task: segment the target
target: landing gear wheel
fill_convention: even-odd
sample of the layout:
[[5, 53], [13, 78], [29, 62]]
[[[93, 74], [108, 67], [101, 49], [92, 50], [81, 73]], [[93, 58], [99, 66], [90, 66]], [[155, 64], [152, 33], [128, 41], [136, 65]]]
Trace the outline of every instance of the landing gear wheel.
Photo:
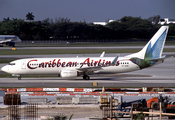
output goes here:
[[20, 77], [19, 75], [18, 80], [21, 80], [21, 76]]
[[84, 74], [83, 79], [88, 80], [91, 78], [87, 75], [85, 75]]

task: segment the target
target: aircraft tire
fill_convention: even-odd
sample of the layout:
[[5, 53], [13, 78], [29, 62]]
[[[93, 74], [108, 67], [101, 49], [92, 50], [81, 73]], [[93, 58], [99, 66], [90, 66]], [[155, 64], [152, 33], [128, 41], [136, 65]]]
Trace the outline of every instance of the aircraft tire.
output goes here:
[[18, 77], [18, 80], [21, 80], [21, 77]]
[[88, 80], [91, 78], [88, 76], [87, 75], [85, 79]]
[[91, 78], [87, 75], [85, 75], [84, 74], [83, 79], [88, 80]]

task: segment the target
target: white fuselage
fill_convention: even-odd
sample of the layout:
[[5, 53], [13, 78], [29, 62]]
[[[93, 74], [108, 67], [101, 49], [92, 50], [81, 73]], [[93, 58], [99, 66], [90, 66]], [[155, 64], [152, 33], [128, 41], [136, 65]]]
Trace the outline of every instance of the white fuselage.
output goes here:
[[12, 35], [0, 35], [0, 43], [11, 42], [21, 42], [21, 40], [18, 36]]
[[[3, 67], [2, 70], [8, 73], [13, 74], [19, 75], [32, 74], [60, 74], [61, 70], [76, 70], [81, 72], [81, 69], [87, 68], [93, 68], [93, 70], [90, 69], [91, 70], [88, 69], [86, 72], [93, 74], [97, 73], [99, 74], [110, 73], [120, 73], [133, 71], [141, 69], [139, 67], [139, 66], [130, 61], [129, 58], [121, 57], [119, 57], [117, 62], [116, 65], [112, 66], [108, 66], [112, 61], [115, 58], [113, 57], [88, 57], [84, 58], [36, 58], [24, 59], [16, 60], [10, 63], [10, 64]], [[100, 68], [101, 69], [94, 70], [97, 66], [97, 69], [99, 66]], [[105, 66], [103, 67], [100, 66]]]
[[[83, 75], [83, 79], [87, 79], [86, 80], [90, 79], [88, 75], [93, 74], [105, 74], [120, 73], [133, 71], [146, 68], [163, 62], [166, 56], [162, 56], [162, 53], [167, 34], [169, 26], [162, 26], [155, 34], [150, 40], [143, 48], [142, 50], [136, 53], [123, 57], [119, 57], [119, 54], [115, 57], [102, 57], [104, 56], [104, 52], [102, 53], [100, 57], [96, 57], [68, 58], [38, 58], [22, 59], [11, 62], [9, 65], [4, 66], [1, 70], [8, 73], [13, 74], [18, 76], [28, 74], [56, 74], [62, 77], [76, 77], [82, 75]], [[17, 78], [20, 79], [20, 77]]]

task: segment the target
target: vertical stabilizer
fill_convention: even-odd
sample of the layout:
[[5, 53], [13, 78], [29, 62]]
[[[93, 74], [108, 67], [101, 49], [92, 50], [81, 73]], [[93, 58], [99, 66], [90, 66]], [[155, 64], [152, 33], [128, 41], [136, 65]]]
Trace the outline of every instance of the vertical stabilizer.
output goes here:
[[144, 47], [142, 50], [137, 53], [133, 54], [132, 54], [126, 57], [136, 57], [142, 59], [148, 58], [150, 59], [154, 59], [161, 58], [163, 49], [164, 47], [164, 45], [168, 31], [169, 26], [162, 26], [150, 40]]

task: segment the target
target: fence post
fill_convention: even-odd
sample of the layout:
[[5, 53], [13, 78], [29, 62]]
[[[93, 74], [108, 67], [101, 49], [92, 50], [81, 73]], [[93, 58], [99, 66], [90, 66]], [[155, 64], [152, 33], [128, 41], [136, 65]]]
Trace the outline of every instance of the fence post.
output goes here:
[[133, 120], [133, 102], [131, 105], [131, 120]]
[[160, 104], [160, 120], [161, 120], [162, 111], [161, 102], [160, 102], [159, 106]]
[[113, 106], [112, 101], [112, 96], [110, 96], [110, 116], [111, 120], [112, 120], [112, 104]]

